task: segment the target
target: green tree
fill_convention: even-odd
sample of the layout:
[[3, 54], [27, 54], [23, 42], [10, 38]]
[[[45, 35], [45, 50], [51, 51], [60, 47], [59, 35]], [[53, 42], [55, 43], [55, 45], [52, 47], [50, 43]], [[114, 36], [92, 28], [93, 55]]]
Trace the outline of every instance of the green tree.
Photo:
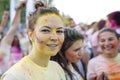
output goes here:
[[0, 21], [1, 23], [3, 13], [5, 12], [3, 11], [9, 11], [10, 9], [10, 0], [0, 0]]
[[48, 5], [52, 6], [52, 4], [53, 0], [47, 0]]

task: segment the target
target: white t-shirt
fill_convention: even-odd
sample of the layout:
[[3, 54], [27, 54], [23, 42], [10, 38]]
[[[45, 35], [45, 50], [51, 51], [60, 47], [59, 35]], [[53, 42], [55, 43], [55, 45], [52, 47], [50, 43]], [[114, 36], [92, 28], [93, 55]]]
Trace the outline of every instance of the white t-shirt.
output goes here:
[[[68, 66], [73, 74], [73, 78], [75, 79], [72, 80], [83, 80], [83, 79], [80, 74], [76, 71], [75, 70], [72, 65], [73, 64], [69, 64], [69, 66]], [[67, 80], [71, 80], [68, 74], [67, 75], [67, 71], [66, 73], [65, 71]]]
[[47, 67], [43, 67], [39, 66], [26, 56], [27, 57], [25, 57], [17, 63], [12, 67], [5, 73], [4, 74], [1, 79], [2, 80], [66, 80], [65, 75], [63, 70], [58, 63], [57, 63], [53, 61], [49, 61], [48, 65]]

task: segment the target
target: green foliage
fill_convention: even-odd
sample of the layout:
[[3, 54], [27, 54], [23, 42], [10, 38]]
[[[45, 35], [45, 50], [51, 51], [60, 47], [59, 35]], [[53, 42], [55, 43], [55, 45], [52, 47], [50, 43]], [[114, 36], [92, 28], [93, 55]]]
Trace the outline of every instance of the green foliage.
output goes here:
[[23, 8], [21, 14], [21, 23], [25, 23], [26, 19], [26, 8]]
[[52, 5], [53, 0], [46, 0], [48, 1], [48, 5]]
[[10, 0], [0, 0], [0, 21], [1, 23], [3, 13], [5, 12], [3, 11], [9, 11], [10, 9]]
[[[3, 11], [10, 11], [10, 0], [0, 0], [0, 21], [1, 23], [3, 13], [5, 12]], [[26, 20], [25, 14], [26, 16], [26, 12], [25, 7], [22, 11], [21, 16], [21, 23], [25, 23], [25, 18]], [[47, 0], [49, 5], [52, 5], [53, 0]]]

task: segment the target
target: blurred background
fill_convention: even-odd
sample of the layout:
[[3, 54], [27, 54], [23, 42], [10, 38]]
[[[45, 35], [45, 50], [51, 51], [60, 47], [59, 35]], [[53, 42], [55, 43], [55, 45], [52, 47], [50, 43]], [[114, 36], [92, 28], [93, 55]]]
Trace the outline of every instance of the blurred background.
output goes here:
[[[62, 14], [65, 18], [66, 16], [68, 17], [72, 17], [75, 21], [77, 23], [85, 23], [89, 24], [93, 22], [94, 21], [95, 21], [99, 20], [103, 18], [105, 19], [107, 14], [114, 11], [119, 10], [120, 7], [119, 2], [120, 4], [120, 0], [63, 0], [65, 1], [61, 0], [41, 0], [43, 1], [47, 1], [47, 2], [50, 6], [54, 6], [56, 7], [60, 10], [61, 16]], [[18, 4], [22, 1], [25, 1], [23, 0], [0, 0], [0, 22], [3, 14], [5, 10], [10, 11], [10, 17], [8, 21], [10, 25], [14, 17], [15, 13], [15, 9]], [[26, 18], [27, 15], [33, 10], [34, 10], [33, 5], [36, 0], [27, 0], [28, 2], [27, 6], [28, 6], [27, 8], [22, 10], [21, 18], [21, 22], [22, 24], [27, 23]]]

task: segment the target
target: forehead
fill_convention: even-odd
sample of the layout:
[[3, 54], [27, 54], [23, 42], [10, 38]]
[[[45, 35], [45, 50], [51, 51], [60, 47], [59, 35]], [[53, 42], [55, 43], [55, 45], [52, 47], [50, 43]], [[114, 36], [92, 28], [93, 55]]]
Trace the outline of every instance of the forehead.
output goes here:
[[108, 38], [115, 37], [117, 38], [115, 34], [112, 32], [106, 31], [108, 32], [103, 32], [99, 35], [99, 39], [106, 38], [104, 39]]
[[83, 43], [82, 39], [80, 40], [78, 40], [73, 43], [71, 47], [72, 49], [72, 47], [75, 48], [79, 47], [83, 45]]
[[47, 14], [45, 15], [39, 16], [36, 22], [36, 25], [40, 27], [43, 26], [56, 27], [64, 27], [64, 24], [61, 18], [59, 18], [61, 17], [55, 14]]

